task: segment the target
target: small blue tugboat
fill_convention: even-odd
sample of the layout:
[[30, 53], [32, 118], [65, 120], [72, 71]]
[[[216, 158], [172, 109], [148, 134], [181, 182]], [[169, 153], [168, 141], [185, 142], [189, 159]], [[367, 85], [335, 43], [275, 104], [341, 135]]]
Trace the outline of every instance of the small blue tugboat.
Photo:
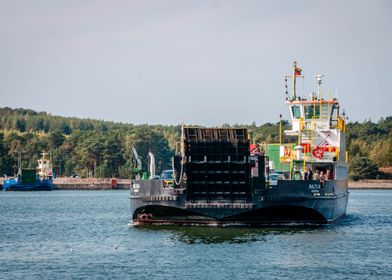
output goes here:
[[19, 168], [17, 177], [4, 180], [4, 191], [50, 191], [58, 188], [53, 184], [53, 174], [51, 162], [47, 157], [47, 153], [43, 152], [41, 157], [38, 161], [38, 165], [37, 169], [27, 168], [23, 169]]

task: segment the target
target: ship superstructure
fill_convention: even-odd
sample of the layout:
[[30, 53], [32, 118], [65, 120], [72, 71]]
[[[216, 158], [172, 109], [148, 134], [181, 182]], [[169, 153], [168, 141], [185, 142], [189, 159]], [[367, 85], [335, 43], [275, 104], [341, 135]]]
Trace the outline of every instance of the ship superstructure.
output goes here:
[[282, 131], [280, 131], [279, 156], [279, 164], [280, 166], [289, 165], [289, 178], [294, 179], [299, 172], [303, 176], [304, 172], [310, 172], [314, 175], [317, 171], [325, 176], [328, 172], [328, 180], [343, 180], [347, 181], [347, 157], [345, 135], [346, 129], [344, 116], [340, 116], [340, 105], [336, 98], [323, 99], [321, 86], [323, 74], [315, 76], [318, 87], [317, 93], [311, 93], [308, 99], [297, 96], [296, 89], [296, 78], [303, 77], [301, 74], [302, 70], [294, 63], [294, 72], [292, 76], [286, 76], [286, 85], [288, 77], [293, 79], [293, 94], [290, 98], [286, 89], [286, 105], [288, 106], [291, 119], [292, 126], [291, 130], [284, 131], [284, 135], [295, 137], [296, 143], [282, 144]]

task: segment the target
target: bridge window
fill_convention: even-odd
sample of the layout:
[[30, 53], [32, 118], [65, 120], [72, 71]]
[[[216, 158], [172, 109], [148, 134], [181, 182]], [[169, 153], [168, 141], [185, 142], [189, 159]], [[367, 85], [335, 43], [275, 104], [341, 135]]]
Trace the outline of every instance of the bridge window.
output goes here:
[[294, 119], [299, 119], [301, 117], [301, 113], [300, 106], [295, 105], [291, 107], [293, 118]]
[[338, 113], [338, 109], [336, 105], [334, 104], [332, 108], [331, 116], [332, 120], [337, 120]]
[[312, 119], [313, 117], [318, 118], [319, 118], [320, 114], [320, 107], [319, 105], [313, 106], [315, 105], [309, 105], [305, 106], [305, 119]]

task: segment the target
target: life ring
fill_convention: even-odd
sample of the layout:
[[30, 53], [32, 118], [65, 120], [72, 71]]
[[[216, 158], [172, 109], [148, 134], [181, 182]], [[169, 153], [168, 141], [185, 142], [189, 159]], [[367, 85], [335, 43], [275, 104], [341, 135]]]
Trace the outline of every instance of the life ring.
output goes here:
[[312, 153], [314, 157], [319, 158], [317, 159], [321, 159], [323, 156], [324, 152], [322, 147], [316, 146], [316, 147], [313, 151]]
[[286, 146], [284, 151], [285, 157], [288, 157], [286, 158], [290, 157], [291, 153], [291, 151], [290, 147]]

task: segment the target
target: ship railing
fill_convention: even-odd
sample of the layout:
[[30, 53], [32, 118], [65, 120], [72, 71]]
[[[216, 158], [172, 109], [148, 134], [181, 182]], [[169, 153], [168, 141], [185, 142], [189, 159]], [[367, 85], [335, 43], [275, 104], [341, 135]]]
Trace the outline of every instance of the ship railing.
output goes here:
[[323, 147], [319, 147], [319, 149], [322, 149], [321, 156], [317, 158], [314, 153], [315, 147], [311, 144], [304, 143], [300, 145], [303, 149], [298, 152], [295, 148], [295, 144], [284, 144], [280, 146], [280, 162], [285, 163], [289, 163], [292, 161], [305, 161], [309, 162], [326, 161], [330, 161], [339, 160], [340, 154], [340, 150], [338, 147], [334, 146]]
[[305, 119], [300, 123], [301, 127], [301, 131], [313, 131], [318, 129], [321, 130], [330, 129], [334, 129], [338, 128], [338, 120], [328, 119], [320, 121], [320, 119]]
[[346, 125], [344, 119], [341, 117], [336, 118], [338, 119], [333, 119], [329, 117], [324, 120], [320, 122], [320, 118], [315, 119], [309, 119], [311, 120], [305, 119], [300, 122], [301, 131], [302, 130], [306, 130], [327, 129], [338, 129], [344, 132], [346, 132]]

